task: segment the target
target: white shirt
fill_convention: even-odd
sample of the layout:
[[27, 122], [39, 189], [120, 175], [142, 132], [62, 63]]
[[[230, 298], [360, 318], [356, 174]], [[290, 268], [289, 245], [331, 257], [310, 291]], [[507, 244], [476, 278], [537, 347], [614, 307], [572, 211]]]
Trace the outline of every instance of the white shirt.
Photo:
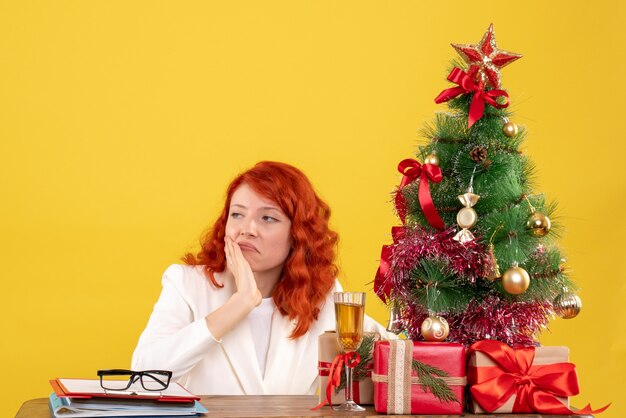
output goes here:
[[265, 374], [265, 366], [269, 345], [271, 332], [272, 316], [275, 311], [275, 304], [272, 297], [262, 299], [261, 304], [251, 311], [248, 316], [248, 320], [251, 330], [253, 342], [260, 371], [263, 377]]

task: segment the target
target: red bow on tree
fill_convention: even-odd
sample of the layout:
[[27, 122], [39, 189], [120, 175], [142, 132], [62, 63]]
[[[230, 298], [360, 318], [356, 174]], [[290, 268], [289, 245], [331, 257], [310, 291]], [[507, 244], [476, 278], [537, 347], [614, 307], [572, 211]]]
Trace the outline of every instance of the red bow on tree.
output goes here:
[[[448, 101], [462, 94], [470, 93], [474, 93], [470, 107], [468, 121], [468, 129], [484, 115], [485, 102], [495, 108], [506, 108], [509, 104], [508, 95], [506, 91], [498, 89], [485, 91], [485, 84], [482, 82], [477, 83], [467, 74], [459, 68], [454, 68], [449, 75], [447, 79], [459, 86], [447, 89], [441, 92], [435, 99], [436, 104]], [[505, 103], [500, 103], [495, 100], [499, 97], [505, 97]]]
[[405, 186], [419, 178], [420, 180], [418, 194], [420, 205], [425, 216], [430, 225], [439, 230], [445, 229], [445, 225], [436, 209], [431, 196], [429, 188], [429, 180], [436, 183], [441, 182], [443, 177], [440, 166], [432, 164], [421, 164], [417, 161], [412, 159], [405, 159], [400, 162], [398, 166], [398, 170], [403, 176], [402, 180], [395, 197], [395, 203], [398, 214], [404, 224], [406, 216], [406, 203], [402, 191]]
[[556, 398], [577, 395], [579, 391], [578, 381], [574, 364], [570, 363], [559, 363], [543, 365], [533, 365], [535, 347], [529, 347], [513, 349], [507, 345], [498, 341], [490, 340], [484, 340], [473, 344], [468, 351], [468, 355], [475, 351], [483, 353], [496, 363], [497, 367], [476, 367], [471, 372], [476, 374], [476, 384], [471, 385], [470, 390], [474, 398], [486, 412], [493, 412], [508, 401], [511, 396], [516, 395], [512, 413], [537, 413], [563, 415], [572, 414], [595, 414], [604, 411], [609, 405], [594, 411], [589, 405], [582, 409], [575, 412], [571, 410]]

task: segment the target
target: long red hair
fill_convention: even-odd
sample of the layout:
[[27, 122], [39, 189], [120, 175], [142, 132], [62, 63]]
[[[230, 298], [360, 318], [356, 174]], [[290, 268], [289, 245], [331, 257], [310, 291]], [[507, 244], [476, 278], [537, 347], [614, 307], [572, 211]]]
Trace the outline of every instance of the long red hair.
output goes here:
[[290, 338], [297, 338], [306, 333], [313, 321], [317, 319], [321, 305], [332, 287], [338, 271], [335, 261], [338, 234], [329, 228], [330, 208], [316, 193], [307, 177], [299, 169], [287, 164], [276, 162], [262, 161], [236, 177], [230, 184], [227, 190], [224, 208], [213, 226], [200, 240], [201, 249], [197, 254], [187, 253], [182, 260], [189, 265], [203, 265], [205, 274], [215, 287], [222, 287], [215, 279], [213, 273], [225, 271], [226, 265], [224, 246], [225, 229], [232, 195], [241, 184], [245, 183], [260, 195], [276, 203], [291, 221], [292, 248], [283, 268], [282, 275], [273, 292], [273, 299], [281, 314], [297, 322]]

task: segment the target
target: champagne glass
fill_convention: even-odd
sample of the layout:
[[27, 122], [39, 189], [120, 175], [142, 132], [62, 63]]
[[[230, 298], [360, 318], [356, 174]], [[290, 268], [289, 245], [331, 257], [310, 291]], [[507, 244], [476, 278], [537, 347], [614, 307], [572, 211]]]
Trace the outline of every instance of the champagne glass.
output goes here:
[[[362, 342], [363, 336], [363, 327], [365, 296], [365, 292], [335, 292], [334, 297], [336, 320], [336, 328], [338, 341], [344, 353], [348, 354], [357, 350]], [[365, 411], [365, 408], [358, 405], [353, 401], [352, 385], [353, 379], [352, 373], [353, 369], [346, 361], [345, 366], [346, 377], [345, 398], [345, 402], [333, 409], [340, 411]]]

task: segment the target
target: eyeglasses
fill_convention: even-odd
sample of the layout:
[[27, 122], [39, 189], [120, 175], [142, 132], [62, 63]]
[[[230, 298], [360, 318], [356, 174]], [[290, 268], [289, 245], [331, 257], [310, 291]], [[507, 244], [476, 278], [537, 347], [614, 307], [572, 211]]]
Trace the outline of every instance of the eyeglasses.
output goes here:
[[169, 385], [172, 374], [172, 371], [158, 370], [135, 371], [122, 369], [111, 369], [109, 370], [98, 370], [97, 374], [100, 378], [100, 384], [103, 389], [108, 390], [125, 390], [131, 387], [135, 382], [140, 381], [142, 388], [148, 391], [158, 391], [166, 389]]

